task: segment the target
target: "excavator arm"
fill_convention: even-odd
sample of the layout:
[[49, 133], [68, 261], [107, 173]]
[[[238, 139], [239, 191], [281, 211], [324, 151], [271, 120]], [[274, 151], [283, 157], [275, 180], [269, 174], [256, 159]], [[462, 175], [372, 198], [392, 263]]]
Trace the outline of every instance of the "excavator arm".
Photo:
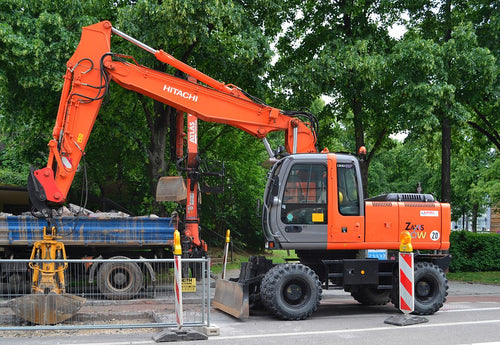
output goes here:
[[[237, 87], [219, 82], [178, 60], [161, 50], [156, 50], [113, 28], [110, 22], [105, 21], [83, 28], [80, 42], [74, 54], [67, 63], [67, 69], [55, 126], [49, 144], [50, 151], [47, 167], [32, 171], [28, 183], [30, 198], [35, 208], [48, 216], [51, 211], [47, 203], [61, 204], [65, 201], [104, 97], [108, 89], [110, 81], [114, 81], [123, 87], [137, 92], [169, 105], [181, 111], [190, 113], [205, 121], [227, 124], [245, 131], [256, 137], [264, 140], [268, 133], [275, 131], [285, 131], [285, 147], [288, 153], [298, 153], [316, 152], [316, 137], [313, 124], [301, 121], [298, 117], [305, 116], [312, 120], [310, 114], [299, 112], [286, 112], [253, 100]], [[111, 37], [113, 33], [128, 40], [155, 55], [158, 60], [170, 65], [193, 77], [202, 83], [195, 83], [139, 65], [131, 58], [111, 53]], [[271, 156], [272, 151], [266, 146]]]

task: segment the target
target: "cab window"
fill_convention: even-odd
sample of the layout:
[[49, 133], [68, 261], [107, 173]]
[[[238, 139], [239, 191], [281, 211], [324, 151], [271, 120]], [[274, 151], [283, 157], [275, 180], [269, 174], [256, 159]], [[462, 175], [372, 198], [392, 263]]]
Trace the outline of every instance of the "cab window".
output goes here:
[[318, 164], [295, 164], [290, 171], [287, 178], [283, 197], [281, 217], [283, 223], [288, 224], [323, 224], [327, 223], [327, 203], [326, 166]]
[[360, 214], [359, 199], [357, 175], [356, 172], [355, 165], [351, 163], [339, 163], [337, 166], [338, 199], [338, 201], [340, 214], [348, 216]]

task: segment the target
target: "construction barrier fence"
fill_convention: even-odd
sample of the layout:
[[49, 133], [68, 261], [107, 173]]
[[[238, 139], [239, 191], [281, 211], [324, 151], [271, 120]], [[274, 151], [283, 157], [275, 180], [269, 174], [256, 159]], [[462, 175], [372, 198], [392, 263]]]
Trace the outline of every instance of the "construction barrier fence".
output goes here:
[[[17, 330], [46, 330], [123, 328], [168, 328], [177, 326], [175, 306], [174, 273], [174, 259], [131, 259], [124, 257], [115, 257], [111, 259], [55, 260], [36, 260], [8, 259], [0, 260], [0, 331]], [[187, 327], [199, 327], [210, 326], [210, 258], [182, 259], [183, 325]], [[44, 264], [55, 264], [56, 268], [66, 266], [63, 275], [57, 274], [47, 280], [65, 279], [65, 293], [51, 294], [47, 287], [45, 293], [33, 293], [32, 280], [36, 270], [34, 264], [42, 268]], [[47, 279], [38, 274], [39, 286], [43, 288], [42, 279]], [[76, 310], [72, 310], [70, 304], [76, 304]]]

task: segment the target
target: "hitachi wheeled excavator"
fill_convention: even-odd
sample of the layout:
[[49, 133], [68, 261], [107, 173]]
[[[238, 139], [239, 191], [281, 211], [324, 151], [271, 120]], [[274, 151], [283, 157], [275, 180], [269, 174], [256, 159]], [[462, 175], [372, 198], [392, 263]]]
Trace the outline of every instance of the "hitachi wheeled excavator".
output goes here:
[[[221, 83], [176, 59], [162, 50], [156, 50], [116, 29], [107, 20], [84, 28], [79, 45], [68, 63], [57, 118], [49, 144], [50, 154], [46, 168], [32, 171], [28, 179], [28, 189], [32, 205], [48, 219], [48, 227], [43, 229], [44, 239], [35, 244], [31, 258], [66, 259], [64, 246], [50, 220], [53, 208], [59, 207], [64, 203], [110, 82], [153, 98], [201, 120], [226, 124], [239, 128], [262, 140], [272, 163], [264, 198], [262, 223], [268, 249], [294, 249], [300, 262], [276, 265], [262, 257], [251, 258], [242, 268], [238, 281], [218, 280], [214, 305], [239, 318], [247, 317], [250, 304], [261, 303], [279, 318], [294, 320], [307, 318], [317, 309], [323, 289], [333, 285], [342, 287], [362, 303], [387, 303], [397, 292], [397, 260], [366, 258], [366, 251], [370, 249], [398, 250], [401, 231], [409, 231], [413, 239], [413, 247], [418, 250], [428, 250], [433, 253], [416, 255], [416, 313], [431, 314], [441, 307], [446, 298], [447, 282], [444, 273], [449, 263], [449, 256], [441, 253], [449, 248], [450, 204], [436, 202], [430, 194], [390, 194], [364, 200], [358, 159], [354, 155], [318, 152], [316, 145], [316, 118], [309, 113], [276, 109], [249, 95], [234, 85]], [[64, 265], [33, 265], [32, 295], [21, 297], [18, 304], [30, 305], [38, 317], [29, 321], [52, 323], [60, 322], [74, 314], [84, 301], [65, 292]], [[139, 65], [132, 57], [111, 53], [111, 34], [119, 36], [155, 55], [158, 60], [172, 66], [189, 76], [186, 80]], [[189, 183], [190, 171], [196, 170], [196, 160], [188, 147], [188, 178], [186, 218], [182, 236], [190, 252], [205, 252], [206, 246], [199, 234], [196, 206], [188, 203], [196, 202], [197, 183]], [[273, 131], [285, 131], [285, 152], [279, 154], [269, 146], [266, 136]], [[178, 138], [183, 136], [182, 122], [178, 127]], [[22, 317], [29, 317], [29, 308], [25, 308]]]

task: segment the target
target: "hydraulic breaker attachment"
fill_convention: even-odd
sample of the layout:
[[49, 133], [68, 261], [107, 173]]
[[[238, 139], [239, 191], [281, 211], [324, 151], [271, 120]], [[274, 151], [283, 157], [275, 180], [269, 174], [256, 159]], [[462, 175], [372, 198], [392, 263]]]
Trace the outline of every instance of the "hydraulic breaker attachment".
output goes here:
[[236, 282], [220, 279], [219, 278], [216, 282], [215, 294], [213, 302], [213, 306], [239, 319], [245, 319], [249, 318], [249, 288], [248, 284], [243, 284]]
[[33, 323], [42, 325], [59, 323], [71, 317], [78, 311], [85, 301], [85, 299], [77, 296], [66, 294], [65, 277], [65, 271], [68, 266], [67, 262], [51, 261], [49, 260], [66, 260], [66, 254], [64, 244], [57, 240], [56, 227], [51, 227], [51, 234], [47, 234], [47, 228], [43, 227], [43, 240], [35, 242], [30, 259], [29, 266], [32, 270], [32, 280], [31, 295], [26, 295], [15, 299], [9, 302], [9, 305], [16, 315], [23, 319]]

